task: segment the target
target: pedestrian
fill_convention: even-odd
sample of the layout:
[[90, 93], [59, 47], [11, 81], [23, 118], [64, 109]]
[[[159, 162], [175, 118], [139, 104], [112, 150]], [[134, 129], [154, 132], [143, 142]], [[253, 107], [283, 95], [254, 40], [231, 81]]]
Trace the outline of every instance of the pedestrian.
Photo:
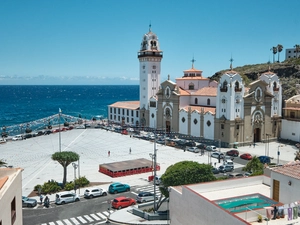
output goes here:
[[44, 201], [44, 205], [46, 208], [50, 208], [49, 207], [50, 202], [48, 196], [46, 196]]
[[254, 149], [256, 144], [254, 143], [253, 143], [253, 144]]
[[43, 197], [41, 193], [40, 198], [40, 203], [41, 205], [43, 201]]
[[131, 153], [131, 148], [130, 146], [129, 153], [130, 155]]
[[110, 157], [110, 151], [108, 151], [108, 157]]

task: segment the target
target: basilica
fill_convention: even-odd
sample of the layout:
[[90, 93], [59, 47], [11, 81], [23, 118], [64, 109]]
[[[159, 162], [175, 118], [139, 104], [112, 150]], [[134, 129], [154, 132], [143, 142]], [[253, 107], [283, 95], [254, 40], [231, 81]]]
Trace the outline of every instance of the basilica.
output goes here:
[[171, 80], [169, 75], [167, 80], [161, 82], [160, 78], [161, 64], [163, 57], [163, 53], [160, 48], [158, 36], [149, 29], [148, 33], [144, 34], [138, 54], [139, 64], [139, 84], [140, 88], [139, 101], [131, 101], [117, 102], [108, 106], [108, 117], [109, 121], [117, 123], [140, 127], [148, 127], [165, 130], [167, 132], [173, 132], [221, 142], [223, 147], [231, 147], [236, 144], [243, 145], [248, 145], [256, 142], [276, 140], [279, 137], [281, 128], [282, 96], [281, 84], [277, 75], [269, 70], [258, 77], [258, 79], [251, 83], [246, 87], [240, 74], [232, 69], [232, 59], [230, 69], [222, 74], [219, 82], [206, 78], [202, 76], [202, 71], [195, 68], [193, 59], [191, 68], [183, 71], [182, 77], [175, 78], [175, 82]]

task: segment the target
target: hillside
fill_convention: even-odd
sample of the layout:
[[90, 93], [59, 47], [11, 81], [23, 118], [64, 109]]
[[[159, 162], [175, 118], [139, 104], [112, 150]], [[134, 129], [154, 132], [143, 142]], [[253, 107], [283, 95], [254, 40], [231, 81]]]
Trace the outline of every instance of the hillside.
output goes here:
[[[233, 68], [233, 70], [237, 72], [242, 76], [246, 86], [248, 86], [250, 83], [258, 78], [259, 74], [261, 74], [268, 71], [270, 66], [270, 70], [278, 75], [280, 79], [282, 85], [283, 93], [282, 91], [283, 101], [295, 95], [300, 94], [300, 58], [297, 59], [289, 59], [285, 61], [278, 63], [270, 63], [272, 64], [267, 63], [263, 64], [247, 65], [240, 67]], [[225, 69], [214, 74], [210, 79], [218, 81], [221, 75], [229, 69]]]

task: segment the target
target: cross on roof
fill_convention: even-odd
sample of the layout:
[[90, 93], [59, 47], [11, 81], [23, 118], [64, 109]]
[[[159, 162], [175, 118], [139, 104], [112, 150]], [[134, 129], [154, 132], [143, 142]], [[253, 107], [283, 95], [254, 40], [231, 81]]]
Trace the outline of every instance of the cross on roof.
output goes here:
[[192, 60], [191, 59], [192, 64], [192, 68], [194, 68], [194, 63], [196, 60], [195, 61], [194, 56]]
[[232, 62], [234, 61], [232, 57], [231, 58], [229, 61], [231, 62], [230, 64], [230, 68], [232, 71]]

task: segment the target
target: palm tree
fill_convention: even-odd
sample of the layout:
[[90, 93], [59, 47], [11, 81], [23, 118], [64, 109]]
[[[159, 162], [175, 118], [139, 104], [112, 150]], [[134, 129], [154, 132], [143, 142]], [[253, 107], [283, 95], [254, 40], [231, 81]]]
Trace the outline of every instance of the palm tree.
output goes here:
[[278, 62], [280, 62], [280, 53], [283, 49], [283, 45], [279, 44], [277, 45], [278, 57]]
[[300, 51], [300, 45], [296, 44], [294, 47], [296, 52], [296, 58], [298, 58], [298, 54]]
[[68, 164], [69, 166], [71, 163], [79, 160], [79, 155], [77, 153], [69, 151], [65, 151], [63, 152], [57, 152], [52, 155], [52, 160], [56, 161], [62, 165], [64, 170], [63, 179], [63, 185], [67, 184], [66, 183], [67, 171]]
[[273, 53], [273, 64], [275, 61], [275, 56], [277, 52], [277, 47], [273, 47], [270, 49]]

